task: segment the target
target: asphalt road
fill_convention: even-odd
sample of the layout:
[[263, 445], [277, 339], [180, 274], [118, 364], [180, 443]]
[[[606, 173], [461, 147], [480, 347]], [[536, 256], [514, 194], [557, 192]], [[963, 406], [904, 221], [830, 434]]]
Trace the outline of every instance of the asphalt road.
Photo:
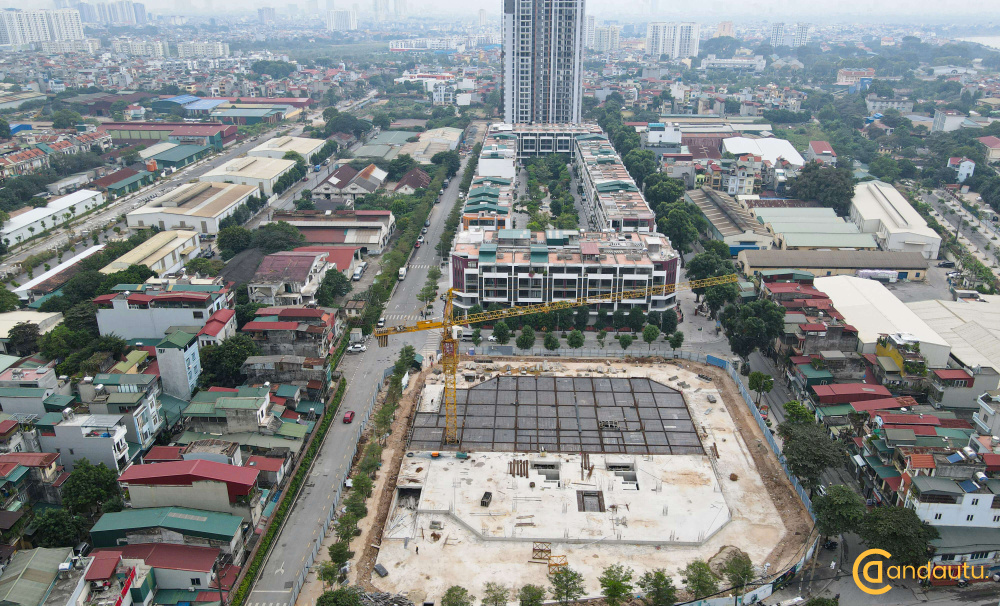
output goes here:
[[[277, 606], [289, 603], [293, 581], [304, 566], [313, 543], [320, 535], [322, 527], [321, 517], [333, 502], [335, 484], [350, 466], [357, 441], [357, 424], [343, 424], [338, 418], [331, 426], [324, 445], [315, 461], [302, 493], [296, 501], [252, 591], [246, 602], [246, 606]], [[411, 345], [421, 354], [433, 353], [441, 339], [438, 333], [417, 332], [392, 337], [387, 348], [378, 348], [374, 341], [369, 341], [366, 352], [345, 356], [339, 368], [349, 384], [337, 417], [342, 418], [345, 411], [354, 410], [361, 419], [378, 389], [385, 369], [394, 363], [400, 349], [405, 345]], [[445, 219], [458, 198], [460, 178], [456, 177], [447, 189], [441, 202], [433, 207], [425, 244], [413, 251], [407, 276], [397, 287], [386, 308], [386, 321], [399, 324], [415, 321], [419, 306], [416, 297], [426, 280], [428, 268], [440, 264], [435, 249], [444, 229]], [[441, 305], [440, 300], [436, 304], [436, 315], [440, 317]], [[463, 158], [463, 171], [468, 158]]]

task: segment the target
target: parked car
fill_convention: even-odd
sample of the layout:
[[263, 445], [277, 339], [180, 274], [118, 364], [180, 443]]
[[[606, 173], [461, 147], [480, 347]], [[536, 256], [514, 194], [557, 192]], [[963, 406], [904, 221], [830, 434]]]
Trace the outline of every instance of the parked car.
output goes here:
[[942, 261], [937, 264], [937, 267], [944, 268], [950, 268], [955, 267], [955, 262], [949, 261]]
[[420, 248], [421, 244], [421, 242], [419, 241], [417, 241], [414, 246], [416, 248]]
[[384, 317], [380, 317], [378, 321], [377, 322], [377, 328], [382, 328], [384, 327], [386, 323], [386, 319]]
[[360, 353], [366, 351], [366, 346], [360, 343], [356, 343], [351, 345], [347, 348], [347, 353]]
[[423, 227], [421, 231], [422, 234], [426, 234], [428, 232], [428, 228], [427, 227]]
[[430, 225], [430, 223], [429, 219], [427, 220], [425, 220], [424, 227], [429, 227]]
[[355, 411], [347, 411], [344, 416], [343, 419], [343, 424], [347, 424], [351, 423], [354, 419], [355, 415]]
[[487, 341], [492, 342], [497, 342], [497, 338], [495, 336], [491, 335], [490, 334], [487, 338]]
[[422, 243], [426, 240], [425, 239], [423, 235], [419, 235], [421, 236], [418, 236], [417, 241], [418, 243]]

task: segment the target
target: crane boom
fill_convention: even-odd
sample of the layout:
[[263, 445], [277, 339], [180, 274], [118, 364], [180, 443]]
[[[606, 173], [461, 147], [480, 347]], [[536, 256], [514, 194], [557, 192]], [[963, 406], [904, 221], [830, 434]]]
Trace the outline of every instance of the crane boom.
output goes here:
[[[705, 279], [605, 293], [572, 299], [514, 307], [493, 311], [485, 311], [460, 318], [458, 323], [467, 325], [589, 305], [594, 303], [636, 300], [644, 300], [648, 297], [666, 295], [679, 291], [737, 282], [736, 273]], [[376, 329], [373, 333], [380, 347], [387, 346], [390, 335], [442, 329], [442, 360], [445, 382], [444, 404], [446, 415], [445, 444], [458, 444], [457, 419], [457, 400], [458, 342], [453, 333], [453, 328], [456, 324], [453, 301], [454, 289], [449, 289], [446, 298], [443, 319], [419, 321], [414, 325], [401, 325]]]

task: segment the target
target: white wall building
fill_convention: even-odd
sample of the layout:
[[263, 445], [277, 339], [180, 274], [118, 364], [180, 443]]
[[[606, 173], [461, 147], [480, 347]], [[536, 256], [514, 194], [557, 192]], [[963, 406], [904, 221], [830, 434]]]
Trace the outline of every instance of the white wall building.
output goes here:
[[503, 10], [503, 59], [504, 121], [508, 123], [579, 123], [581, 119], [582, 91], [582, 55], [584, 32], [584, 0], [507, 0]]
[[793, 36], [791, 48], [797, 48], [805, 46], [808, 44], [809, 36], [809, 23], [797, 23]]
[[197, 232], [182, 230], [171, 230], [156, 233], [138, 246], [99, 270], [105, 274], [109, 274], [124, 270], [133, 265], [144, 265], [160, 275], [177, 271], [183, 267], [200, 252], [200, 237]]
[[244, 158], [238, 158], [206, 173], [200, 177], [200, 181], [227, 182], [256, 186], [267, 196], [271, 196], [274, 192], [274, 185], [280, 177], [295, 166], [295, 162], [289, 160], [249, 156]]
[[310, 162], [311, 156], [318, 152], [325, 144], [325, 140], [301, 137], [283, 136], [269, 139], [247, 152], [248, 156], [282, 159], [287, 152], [294, 152], [300, 154], [308, 165]]
[[103, 463], [117, 473], [121, 473], [128, 465], [131, 459], [128, 444], [126, 440], [126, 429], [122, 415], [114, 414], [77, 414], [70, 412], [64, 414], [62, 420], [51, 426], [38, 425], [40, 445], [43, 451], [61, 454], [60, 463], [65, 466], [67, 471], [72, 471], [77, 461], [84, 458], [94, 465]]
[[356, 31], [358, 27], [357, 13], [352, 10], [333, 10], [327, 12], [327, 31]]
[[217, 234], [221, 220], [234, 214], [239, 207], [245, 204], [250, 197], [260, 193], [258, 188], [252, 186], [211, 182], [185, 183], [162, 197], [155, 198], [146, 205], [127, 214], [126, 221], [129, 228], [139, 230], [154, 226], [162, 230], [195, 230], [202, 234]]
[[175, 397], [185, 400], [189, 400], [197, 384], [201, 371], [199, 345], [197, 335], [178, 330], [170, 333], [156, 345], [157, 359], [164, 392]]
[[776, 48], [784, 44], [784, 23], [772, 23], [769, 42], [772, 48]]
[[584, 39], [584, 46], [588, 49], [593, 49], [595, 41], [596, 29], [595, 17], [592, 15], [587, 15], [585, 20]]
[[596, 28], [595, 35], [594, 50], [598, 52], [610, 52], [618, 50], [620, 46], [620, 27], [616, 25], [608, 25], [608, 26]]
[[662, 55], [666, 55], [671, 59], [691, 57], [698, 55], [699, 49], [700, 26], [696, 23], [690, 22], [677, 23], [655, 22], [647, 25], [646, 53], [655, 59], [659, 59]]
[[85, 40], [79, 11], [71, 9], [60, 9], [58, 10], [0, 10], [0, 45], [22, 46], [27, 44], [51, 41]]
[[98, 191], [83, 189], [49, 201], [45, 207], [35, 208], [11, 218], [4, 223], [0, 233], [6, 244], [12, 245], [39, 234], [45, 229], [50, 229], [67, 221], [63, 214], [68, 212], [72, 215], [79, 215], [104, 203], [104, 194]]
[[230, 53], [229, 43], [217, 42], [182, 42], [177, 44], [177, 48], [178, 58], [182, 59], [189, 58], [213, 58], [228, 57]]
[[991, 527], [1000, 529], [1000, 509], [993, 507], [995, 498], [1000, 504], [1000, 480], [990, 479], [984, 473], [980, 476], [967, 479], [922, 475], [918, 475], [913, 478], [910, 490], [907, 495], [905, 506], [913, 509], [921, 520], [933, 526]]
[[162, 338], [169, 327], [203, 327], [211, 316], [226, 305], [226, 297], [217, 293], [168, 291], [149, 294], [128, 292], [103, 295], [93, 300], [98, 305], [97, 316], [98, 327], [101, 335], [114, 334], [125, 339], [150, 339], [150, 345]]
[[862, 232], [874, 234], [880, 248], [884, 250], [921, 252], [926, 259], [937, 259], [941, 242], [941, 238], [925, 221], [902, 194], [891, 185], [880, 181], [869, 181], [857, 184], [850, 208], [850, 218]]

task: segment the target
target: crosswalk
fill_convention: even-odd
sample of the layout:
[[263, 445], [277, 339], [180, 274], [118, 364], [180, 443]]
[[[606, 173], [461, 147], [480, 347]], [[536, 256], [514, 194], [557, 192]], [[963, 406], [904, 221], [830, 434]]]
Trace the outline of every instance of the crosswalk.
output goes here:
[[429, 269], [432, 267], [440, 267], [436, 264], [410, 264], [407, 266], [409, 270], [416, 269]]

